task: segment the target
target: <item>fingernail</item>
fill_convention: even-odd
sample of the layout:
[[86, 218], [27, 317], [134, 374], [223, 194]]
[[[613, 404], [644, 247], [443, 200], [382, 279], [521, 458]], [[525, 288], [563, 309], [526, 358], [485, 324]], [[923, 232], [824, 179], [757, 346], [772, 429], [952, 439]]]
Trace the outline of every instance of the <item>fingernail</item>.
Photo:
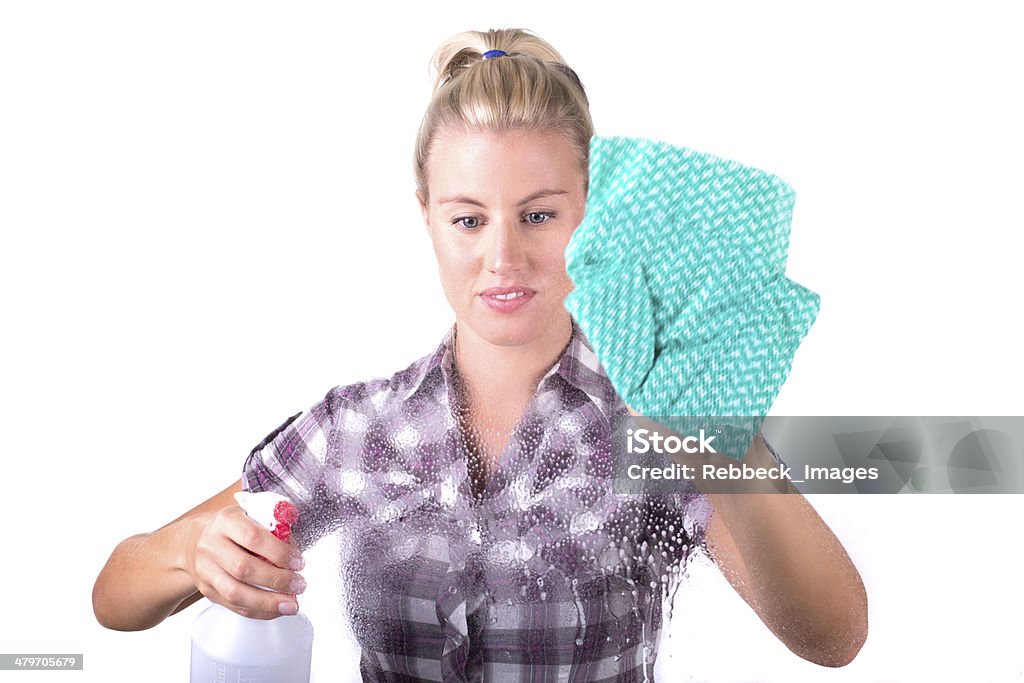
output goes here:
[[278, 607], [279, 611], [283, 615], [294, 615], [297, 613], [298, 609], [297, 603], [282, 601], [284, 602], [280, 602]]
[[296, 571], [302, 570], [304, 567], [304, 558], [300, 555], [293, 555], [290, 559], [289, 564], [289, 568]]
[[298, 594], [304, 592], [307, 586], [306, 581], [301, 576], [297, 576], [291, 581], [290, 585], [289, 592], [293, 594]]

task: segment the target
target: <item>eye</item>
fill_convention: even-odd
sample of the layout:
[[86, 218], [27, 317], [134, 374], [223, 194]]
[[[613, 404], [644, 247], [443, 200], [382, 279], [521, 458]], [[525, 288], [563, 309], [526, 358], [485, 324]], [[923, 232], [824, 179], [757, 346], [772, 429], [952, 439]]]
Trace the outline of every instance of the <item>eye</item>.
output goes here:
[[524, 215], [526, 222], [532, 225], [541, 225], [545, 223], [549, 220], [554, 217], [554, 214], [549, 212], [531, 212]]
[[474, 216], [468, 216], [460, 218], [454, 220], [452, 224], [467, 230], [474, 230], [480, 227], [480, 219]]

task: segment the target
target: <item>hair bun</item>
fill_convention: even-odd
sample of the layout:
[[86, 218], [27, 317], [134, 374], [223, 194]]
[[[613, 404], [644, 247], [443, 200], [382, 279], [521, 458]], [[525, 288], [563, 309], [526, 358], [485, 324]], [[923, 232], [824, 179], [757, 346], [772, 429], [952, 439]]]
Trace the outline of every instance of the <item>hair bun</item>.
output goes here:
[[484, 55], [489, 52], [497, 50], [510, 57], [526, 56], [535, 58], [543, 62], [551, 62], [567, 67], [564, 58], [550, 44], [526, 29], [511, 28], [513, 29], [492, 29], [485, 32], [479, 31], [469, 31], [458, 34], [445, 41], [436, 51], [432, 59], [432, 71], [436, 74], [434, 91], [475, 65], [487, 60]]

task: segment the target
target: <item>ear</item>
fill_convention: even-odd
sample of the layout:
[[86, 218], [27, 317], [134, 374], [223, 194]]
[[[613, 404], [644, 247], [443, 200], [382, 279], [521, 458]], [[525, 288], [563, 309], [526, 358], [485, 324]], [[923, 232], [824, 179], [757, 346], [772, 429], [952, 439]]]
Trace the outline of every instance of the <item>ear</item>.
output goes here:
[[418, 189], [415, 193], [415, 195], [421, 211], [425, 227], [429, 230], [429, 212], [426, 199]]

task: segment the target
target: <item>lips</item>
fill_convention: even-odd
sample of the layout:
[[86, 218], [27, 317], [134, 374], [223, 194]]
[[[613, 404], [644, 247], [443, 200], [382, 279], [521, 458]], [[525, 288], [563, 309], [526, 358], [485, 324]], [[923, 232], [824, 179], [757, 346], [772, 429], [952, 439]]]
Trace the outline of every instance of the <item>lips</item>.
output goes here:
[[528, 287], [513, 285], [514, 286], [494, 287], [481, 291], [479, 295], [486, 305], [494, 311], [502, 313], [510, 313], [524, 307], [533, 297], [536, 292]]

